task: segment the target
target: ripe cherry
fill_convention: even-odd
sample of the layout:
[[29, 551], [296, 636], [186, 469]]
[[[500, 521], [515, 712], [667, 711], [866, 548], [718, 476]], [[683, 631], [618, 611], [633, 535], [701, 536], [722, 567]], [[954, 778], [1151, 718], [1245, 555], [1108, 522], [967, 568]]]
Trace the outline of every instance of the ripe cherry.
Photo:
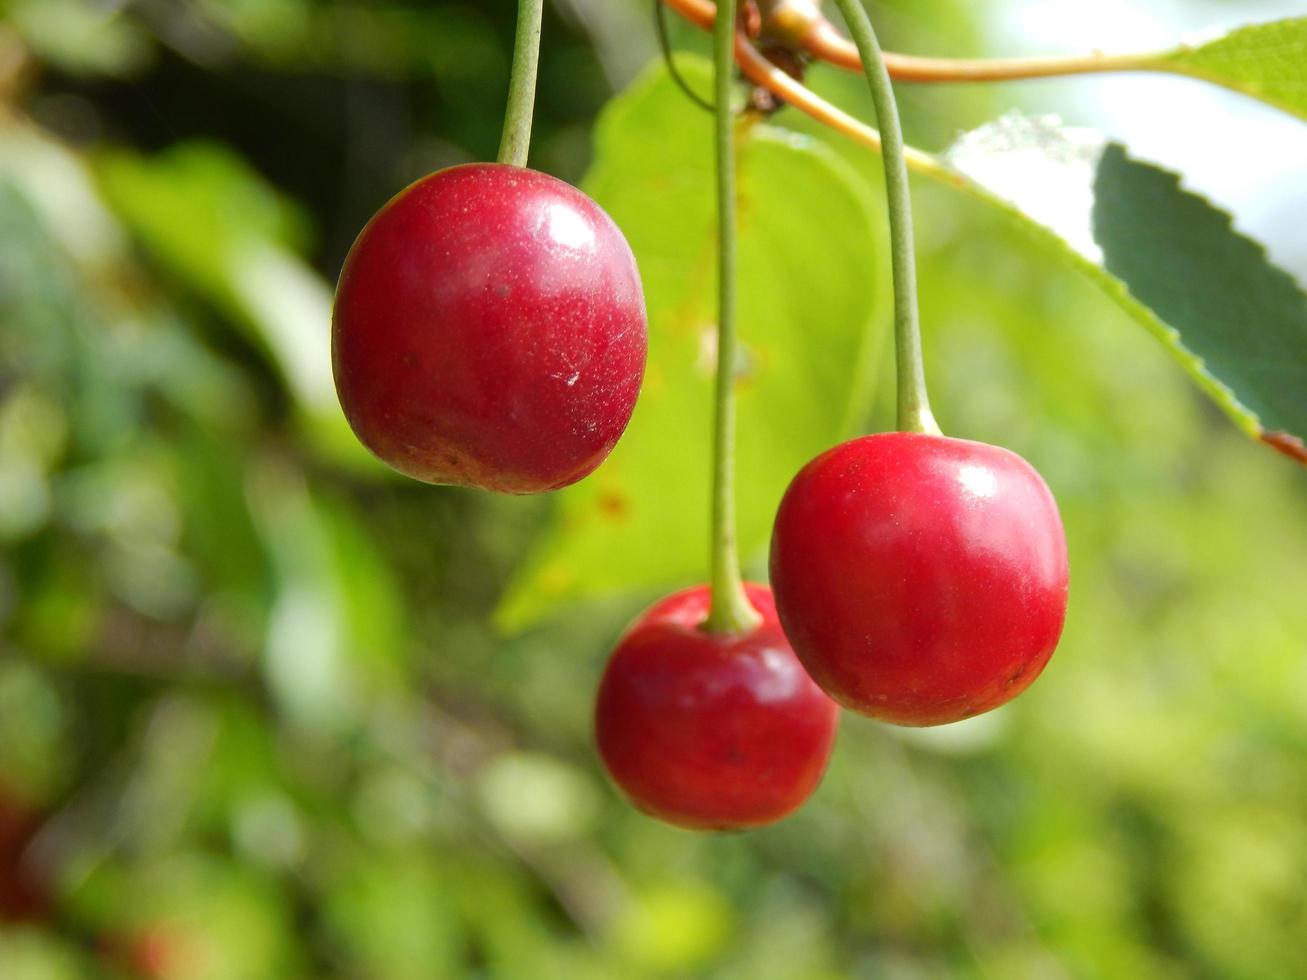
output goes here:
[[422, 481], [518, 493], [546, 492], [572, 483], [594, 470], [610, 452], [629, 421], [641, 383], [647, 350], [646, 314], [634, 256], [620, 230], [591, 199], [572, 186], [539, 172], [501, 164], [472, 164], [441, 170], [411, 185], [382, 208], [363, 229], [347, 257], [336, 294], [333, 321], [333, 367], [340, 402], [355, 433], [370, 450], [395, 469]]
[[668, 596], [643, 613], [622, 637], [604, 673], [597, 698], [596, 729], [599, 752], [611, 776], [638, 808], [665, 821], [691, 829], [741, 829], [775, 822], [799, 807], [819, 784], [832, 749], [839, 709], [806, 675], [780, 628], [769, 588], [746, 585], [747, 598], [762, 618], [757, 626], [737, 634], [713, 634], [702, 629], [710, 604], [710, 590], [703, 585]]
[[956, 721], [1000, 706], [1028, 687], [1044, 668], [1061, 634], [1066, 609], [1068, 574], [1065, 537], [1054, 499], [1040, 475], [1017, 454], [984, 443], [895, 431], [844, 442], [810, 462], [793, 480], [780, 506], [771, 543], [771, 578], [781, 621], [799, 657], [818, 684], [844, 706], [877, 719], [904, 725], [932, 725]]

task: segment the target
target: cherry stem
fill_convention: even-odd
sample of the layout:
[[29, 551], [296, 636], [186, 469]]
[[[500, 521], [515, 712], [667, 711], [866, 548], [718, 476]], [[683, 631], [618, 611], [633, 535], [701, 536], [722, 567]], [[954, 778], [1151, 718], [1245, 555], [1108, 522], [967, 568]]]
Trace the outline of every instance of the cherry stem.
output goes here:
[[871, 21], [860, 0], [837, 0], [861, 57], [877, 118], [881, 141], [888, 207], [894, 294], [895, 348], [896, 352], [898, 408], [897, 426], [900, 431], [941, 434], [929, 405], [923, 366], [917, 295], [911, 201], [902, 131], [892, 86]]
[[655, 31], [661, 55], [668, 73], [673, 81], [692, 102], [708, 112], [714, 112], [714, 106], [691, 88], [678, 69], [673, 55], [666, 17], [666, 7], [663, 0], [654, 0], [654, 15]]
[[751, 605], [744, 590], [737, 549], [734, 486], [735, 425], [734, 377], [737, 353], [736, 341], [737, 271], [735, 163], [735, 123], [731, 107], [731, 92], [734, 75], [735, 0], [718, 0], [713, 45], [715, 79], [714, 102], [718, 219], [718, 281], [719, 299], [713, 461], [711, 564], [711, 598], [709, 614], [702, 628], [711, 633], [737, 633], [753, 628], [761, 619]]
[[[1100, 51], [1084, 55], [1062, 55], [1004, 58], [963, 59], [925, 57], [896, 53], [886, 53], [887, 68], [894, 79], [907, 82], [930, 83], [1010, 81], [1083, 75], [1145, 71], [1164, 72], [1168, 70], [1159, 53], [1106, 54]], [[853, 72], [862, 68], [856, 46], [840, 35], [830, 22], [819, 23], [803, 42], [804, 47], [813, 57]]]
[[519, 0], [513, 59], [511, 69], [508, 100], [497, 162], [520, 167], [526, 167], [530, 146], [544, 0]]

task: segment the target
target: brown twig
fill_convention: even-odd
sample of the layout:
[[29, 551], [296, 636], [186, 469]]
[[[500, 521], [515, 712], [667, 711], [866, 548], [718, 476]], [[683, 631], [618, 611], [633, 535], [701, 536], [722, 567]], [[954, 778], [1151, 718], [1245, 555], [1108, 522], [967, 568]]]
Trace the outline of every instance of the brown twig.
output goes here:
[[[923, 57], [886, 52], [884, 56], [887, 69], [893, 80], [930, 83], [1015, 80], [1095, 73], [1155, 70], [1156, 54], [1109, 55], [1095, 51], [1087, 55], [982, 59], [950, 59]], [[862, 72], [861, 60], [854, 44], [814, 7], [803, 6], [803, 16], [796, 15], [786, 23], [785, 31], [800, 48], [818, 59], [847, 70]], [[710, 30], [715, 16], [715, 4], [710, 0], [664, 0], [668, 6], [701, 29]]]

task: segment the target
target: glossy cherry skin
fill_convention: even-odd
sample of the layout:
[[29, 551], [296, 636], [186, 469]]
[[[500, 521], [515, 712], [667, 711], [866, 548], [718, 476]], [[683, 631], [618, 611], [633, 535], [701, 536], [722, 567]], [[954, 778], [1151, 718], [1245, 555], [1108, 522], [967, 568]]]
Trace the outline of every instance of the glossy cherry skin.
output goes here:
[[642, 379], [647, 351], [646, 312], [636, 263], [623, 234], [595, 202], [571, 185], [532, 170], [497, 164], [473, 164], [444, 169], [414, 183], [386, 204], [363, 229], [346, 259], [335, 298], [332, 338], [333, 370], [341, 406], [360, 441], [390, 466], [419, 480], [522, 494], [552, 490], [572, 483], [594, 470], [610, 452], [630, 420]]
[[748, 598], [762, 618], [758, 626], [737, 635], [710, 634], [701, 628], [709, 609], [709, 589], [702, 585], [666, 597], [642, 614], [622, 637], [603, 675], [595, 707], [598, 750], [612, 778], [637, 808], [668, 822], [688, 829], [743, 829], [775, 822], [798, 808], [818, 785], [826, 767], [836, 733], [838, 708], [805, 673], [781, 630], [769, 588], [751, 584], [746, 587]]
[[847, 708], [893, 724], [921, 726], [952, 722], [996, 708], [1026, 689], [1044, 669], [1059, 639], [1066, 611], [1068, 571], [1065, 536], [1054, 499], [1041, 477], [1024, 459], [1008, 450], [977, 442], [910, 433], [884, 433], [847, 441], [811, 461], [793, 480], [780, 505], [771, 545], [770, 572], [781, 623], [808, 672], [832, 697]]

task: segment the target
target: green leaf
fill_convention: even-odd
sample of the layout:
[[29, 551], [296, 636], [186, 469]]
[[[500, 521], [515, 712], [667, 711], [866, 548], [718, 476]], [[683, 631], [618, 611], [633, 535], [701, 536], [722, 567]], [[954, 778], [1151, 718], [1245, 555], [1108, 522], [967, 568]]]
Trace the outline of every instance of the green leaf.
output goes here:
[[1293, 438], [1304, 461], [1301, 438], [1307, 434], [1307, 297], [1290, 275], [1269, 262], [1262, 246], [1234, 230], [1229, 215], [1182, 187], [1174, 174], [1128, 158], [1120, 146], [1113, 144], [1100, 157], [1094, 187], [1094, 236], [1103, 250], [1105, 268], [1125, 283], [1134, 296], [1176, 329], [1171, 342], [1201, 358], [1201, 369], [1229, 392], [1238, 412], [1250, 415], [1260, 437], [1285, 450], [1292, 449]]
[[[710, 117], [688, 106], [683, 95], [658, 68], [609, 105], [598, 124], [596, 160], [584, 186], [623, 228], [640, 264], [650, 317], [650, 358], [643, 391], [630, 428], [608, 462], [594, 476], [559, 494], [553, 520], [523, 563], [500, 611], [501, 623], [511, 628], [527, 625], [561, 601], [661, 586], [705, 576], [708, 556], [711, 397], [715, 338], [715, 232]], [[889, 294], [877, 256], [882, 221], [868, 188], [848, 164], [818, 141], [754, 124], [742, 129], [740, 139], [740, 332], [745, 353], [738, 380], [738, 535], [745, 555], [762, 551], [777, 504], [793, 473], [813, 455], [840, 439], [865, 409], [872, 354], [867, 329]], [[703, 63], [684, 58], [683, 71], [701, 91], [709, 76]]]
[[1289, 275], [1269, 262], [1262, 246], [1235, 231], [1228, 215], [1180, 185], [1178, 177], [1157, 167], [1128, 159], [1120, 146], [1107, 147], [1102, 136], [1090, 130], [1066, 129], [1049, 120], [1032, 120], [1013, 114], [963, 137], [940, 164], [925, 173], [999, 208], [1035, 241], [1083, 272], [1137, 321], [1156, 336], [1202, 388], [1245, 432], [1306, 463], [1302, 442], [1307, 435], [1307, 297]]
[[1256, 98], [1289, 113], [1307, 119], [1307, 16], [1242, 27], [1202, 45], [1186, 46], [1158, 57], [1154, 63], [1156, 68], [1206, 80]]

